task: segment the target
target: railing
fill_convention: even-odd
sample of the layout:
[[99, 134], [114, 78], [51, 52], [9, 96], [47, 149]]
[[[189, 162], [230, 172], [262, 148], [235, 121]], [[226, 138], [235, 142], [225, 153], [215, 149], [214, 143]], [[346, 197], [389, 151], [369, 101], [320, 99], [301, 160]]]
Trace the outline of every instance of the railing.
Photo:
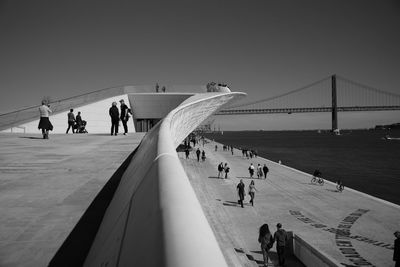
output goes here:
[[[263, 108], [251, 109], [230, 109], [222, 110], [214, 115], [228, 115], [251, 114], [264, 114], [287, 113], [300, 113], [323, 112], [332, 112], [332, 107], [310, 107], [308, 108], [278, 108], [270, 109], [266, 108], [262, 109]], [[400, 110], [400, 106], [356, 106], [352, 107], [337, 107], [337, 112], [348, 112], [369, 111], [387, 111]]]
[[193, 96], [169, 113], [167, 117], [146, 134], [130, 164], [123, 176], [119, 186], [106, 212], [102, 223], [85, 262], [85, 266], [165, 266], [169, 267], [192, 266], [227, 266], [221, 251], [182, 166], [175, 150], [188, 134], [196, 128], [202, 121], [233, 99], [245, 95], [242, 93], [208, 93]]

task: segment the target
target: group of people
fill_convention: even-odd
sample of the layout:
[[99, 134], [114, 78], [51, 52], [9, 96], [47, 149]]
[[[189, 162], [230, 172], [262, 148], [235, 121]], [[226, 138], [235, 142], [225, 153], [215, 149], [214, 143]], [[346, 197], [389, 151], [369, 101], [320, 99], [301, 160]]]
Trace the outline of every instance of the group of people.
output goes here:
[[[239, 183], [236, 188], [237, 188], [238, 197], [239, 197], [238, 203], [240, 204], [243, 209], [244, 207], [244, 199], [246, 195], [245, 188], [245, 184], [243, 183], [243, 179], [241, 179]], [[257, 190], [255, 186], [255, 184], [254, 180], [252, 180], [249, 185], [248, 193], [251, 199], [250, 199], [249, 203], [253, 206], [254, 206], [254, 202], [255, 194]]]
[[269, 168], [268, 168], [265, 163], [264, 166], [262, 166], [259, 164], [258, 163], [257, 170], [254, 166], [252, 162], [248, 168], [249, 174], [250, 174], [250, 178], [253, 178], [255, 171], [257, 175], [258, 180], [264, 177], [265, 180], [267, 177], [268, 171], [269, 173]]
[[78, 113], [76, 117], [75, 116], [73, 112], [75, 110], [71, 109], [70, 108], [70, 112], [67, 114], [68, 122], [68, 127], [66, 131], [66, 133], [67, 135], [71, 127], [72, 128], [72, 132], [75, 133], [87, 133], [86, 128], [85, 130], [86, 122], [87, 121], [82, 120], [81, 114], [80, 110]]
[[[201, 154], [201, 158], [203, 162], [205, 161], [206, 157], [206, 155], [204, 150], [200, 151], [199, 147], [198, 149], [197, 147], [196, 154], [198, 163], [200, 160], [200, 156]], [[188, 154], [187, 157], [188, 159]]]
[[226, 162], [224, 165], [222, 161], [217, 167], [218, 173], [218, 178], [223, 178], [224, 174], [225, 172], [225, 176], [224, 178], [227, 179], [228, 177], [228, 173], [230, 172], [230, 168]]
[[269, 254], [268, 256], [269, 251], [273, 246], [274, 243], [276, 243], [276, 249], [278, 256], [278, 261], [280, 266], [283, 266], [285, 263], [285, 249], [288, 238], [287, 232], [282, 228], [282, 224], [280, 223], [276, 224], [277, 229], [273, 235], [272, 234], [269, 229], [268, 224], [263, 224], [259, 229], [259, 234], [258, 241], [260, 244], [264, 262], [264, 266], [268, 266]]
[[119, 110], [117, 106], [117, 102], [113, 102], [112, 105], [109, 110], [109, 114], [111, 118], [111, 135], [115, 135], [115, 137], [118, 133], [119, 123], [120, 120], [122, 122], [124, 129], [124, 135], [127, 135], [128, 131], [128, 128], [127, 123], [130, 117], [130, 113], [132, 116], [132, 112], [131, 110], [125, 103], [123, 99], [122, 99], [118, 102], [120, 102], [120, 108], [121, 112], [119, 112]]
[[[122, 123], [124, 128], [124, 135], [128, 134], [128, 128], [127, 123], [132, 113], [131, 109], [126, 105], [123, 99], [120, 100], [120, 112], [115, 101], [109, 109], [109, 114], [111, 118], [111, 135], [118, 135], [119, 121], [123, 122]], [[39, 108], [40, 120], [39, 119], [38, 129], [42, 131], [43, 139], [49, 139], [49, 131], [53, 131], [53, 126], [49, 120], [49, 116], [52, 112], [50, 105], [47, 100], [42, 100], [42, 104]], [[75, 110], [71, 109], [67, 115], [68, 123], [68, 127], [66, 131], [67, 135], [71, 128], [73, 133], [87, 133], [85, 128], [86, 124], [86, 121], [82, 119], [80, 111], [75, 118], [73, 111]]]
[[248, 158], [246, 159], [253, 158], [257, 158], [258, 154], [257, 150], [254, 150], [245, 148], [241, 148], [242, 154], [242, 156]]

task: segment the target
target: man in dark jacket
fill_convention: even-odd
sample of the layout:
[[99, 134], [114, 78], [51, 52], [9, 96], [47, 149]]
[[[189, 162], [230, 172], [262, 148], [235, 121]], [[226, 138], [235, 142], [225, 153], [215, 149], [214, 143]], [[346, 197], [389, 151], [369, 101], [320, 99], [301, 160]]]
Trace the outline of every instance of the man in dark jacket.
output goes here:
[[131, 113], [131, 112], [127, 105], [125, 104], [123, 99], [121, 99], [120, 102], [121, 106], [120, 107], [121, 111], [120, 115], [120, 119], [123, 125], [124, 129], [124, 134], [125, 136], [128, 132], [128, 129], [127, 122], [129, 118], [129, 113]]
[[119, 111], [116, 102], [113, 102], [112, 105], [109, 110], [109, 114], [111, 118], [111, 135], [116, 135], [118, 134], [119, 118]]
[[400, 231], [396, 231], [394, 234], [396, 238], [394, 242], [394, 250], [393, 259], [395, 262], [395, 267], [400, 267]]
[[287, 234], [286, 232], [282, 227], [281, 223], [278, 223], [277, 226], [277, 230], [274, 234], [274, 239], [276, 242], [276, 248], [278, 256], [279, 265], [282, 266], [284, 265], [285, 261], [285, 257], [284, 252], [285, 254], [285, 248], [287, 240]]

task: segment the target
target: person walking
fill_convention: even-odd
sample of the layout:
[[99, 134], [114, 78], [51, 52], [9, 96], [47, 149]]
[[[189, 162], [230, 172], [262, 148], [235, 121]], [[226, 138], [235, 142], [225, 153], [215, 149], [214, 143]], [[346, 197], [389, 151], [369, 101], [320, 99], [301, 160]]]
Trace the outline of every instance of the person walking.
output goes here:
[[257, 191], [257, 190], [255, 186], [255, 184], [254, 180], [252, 180], [249, 186], [249, 194], [251, 198], [250, 202], [252, 205], [253, 207], [254, 205], [255, 192]]
[[286, 232], [282, 227], [281, 223], [278, 223], [276, 227], [277, 227], [277, 231], [274, 234], [274, 239], [276, 242], [276, 248], [278, 256], [279, 265], [282, 266], [284, 265], [285, 261], [284, 252], [285, 254], [285, 249], [287, 238], [287, 234]]
[[396, 231], [394, 234], [394, 235], [396, 238], [394, 242], [394, 246], [393, 261], [395, 261], [395, 267], [400, 267], [400, 231]]
[[112, 105], [109, 110], [109, 114], [111, 118], [111, 135], [114, 135], [115, 133], [115, 137], [118, 133], [119, 121], [119, 111], [117, 107], [117, 103], [115, 102], [113, 102]]
[[255, 167], [254, 169], [253, 163], [251, 163], [248, 169], [249, 170], [250, 178], [253, 178]]
[[206, 158], [205, 152], [203, 149], [201, 155], [203, 156], [201, 157], [203, 162], [204, 162]]
[[224, 166], [222, 161], [218, 166], [217, 168], [218, 170], [218, 178], [222, 177], [223, 176]]
[[66, 131], [66, 134], [68, 134], [70, 128], [72, 128], [72, 132], [75, 133], [74, 126], [75, 121], [75, 117], [73, 111], [73, 109], [70, 109], [70, 111], [67, 115], [68, 121], [68, 127]]
[[43, 139], [49, 139], [49, 131], [53, 130], [53, 126], [50, 121], [49, 118], [50, 113], [52, 113], [52, 109], [51, 111], [50, 106], [47, 102], [48, 101], [43, 100], [42, 103], [42, 104], [39, 108], [40, 118], [39, 122], [38, 129], [41, 129], [43, 137]]
[[121, 110], [120, 115], [120, 119], [123, 125], [124, 129], [124, 135], [127, 135], [128, 131], [127, 121], [129, 120], [129, 113], [131, 113], [131, 111], [125, 103], [123, 99], [122, 99], [118, 102], [120, 102], [120, 108]]
[[258, 164], [257, 169], [257, 175], [258, 179], [262, 178], [263, 174], [262, 168], [260, 164]]
[[263, 224], [259, 229], [259, 233], [258, 242], [260, 243], [262, 254], [263, 254], [264, 266], [268, 266], [268, 253], [271, 248], [272, 248], [274, 241], [274, 239], [269, 229], [268, 224]]
[[187, 149], [186, 147], [185, 152], [186, 159], [189, 159], [189, 156], [190, 152], [188, 148]]
[[225, 179], [229, 178], [228, 177], [228, 174], [230, 170], [230, 168], [227, 163], [225, 163], [224, 168], [223, 168], [225, 172]]
[[200, 160], [200, 156], [201, 152], [199, 148], [197, 148], [196, 153], [197, 159], [199, 163]]
[[266, 165], [265, 163], [263, 167], [264, 179], [268, 178], [267, 177], [267, 173], [269, 172], [269, 169]]
[[237, 189], [239, 197], [239, 201], [238, 201], [242, 208], [244, 208], [243, 203], [245, 195], [245, 186], [242, 179], [241, 179], [238, 185], [237, 184]]

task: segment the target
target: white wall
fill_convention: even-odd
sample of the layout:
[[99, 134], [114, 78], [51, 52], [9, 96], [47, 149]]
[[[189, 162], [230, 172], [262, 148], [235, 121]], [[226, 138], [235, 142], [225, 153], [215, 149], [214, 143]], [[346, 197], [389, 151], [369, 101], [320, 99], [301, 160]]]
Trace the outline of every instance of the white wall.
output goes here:
[[[109, 114], [109, 109], [114, 101], [118, 103], [118, 107], [120, 107], [119, 100], [124, 99], [125, 103], [130, 107], [128, 94], [113, 97], [80, 107], [73, 107], [75, 116], [76, 116], [79, 110], [81, 113], [82, 119], [87, 121], [87, 125], [86, 128], [89, 133], [110, 133], [111, 121]], [[54, 127], [53, 131], [50, 133], [65, 133], [68, 126], [67, 117], [68, 111], [49, 116], [49, 118]], [[38, 119], [34, 121], [27, 123], [2, 131], [3, 132], [16, 132], [37, 133], [42, 133], [38, 128], [39, 118], [39, 111], [38, 113]], [[133, 121], [131, 118], [128, 123], [129, 132], [135, 132]], [[122, 122], [120, 125], [119, 133], [123, 132]], [[68, 132], [72, 133], [72, 129]]]

